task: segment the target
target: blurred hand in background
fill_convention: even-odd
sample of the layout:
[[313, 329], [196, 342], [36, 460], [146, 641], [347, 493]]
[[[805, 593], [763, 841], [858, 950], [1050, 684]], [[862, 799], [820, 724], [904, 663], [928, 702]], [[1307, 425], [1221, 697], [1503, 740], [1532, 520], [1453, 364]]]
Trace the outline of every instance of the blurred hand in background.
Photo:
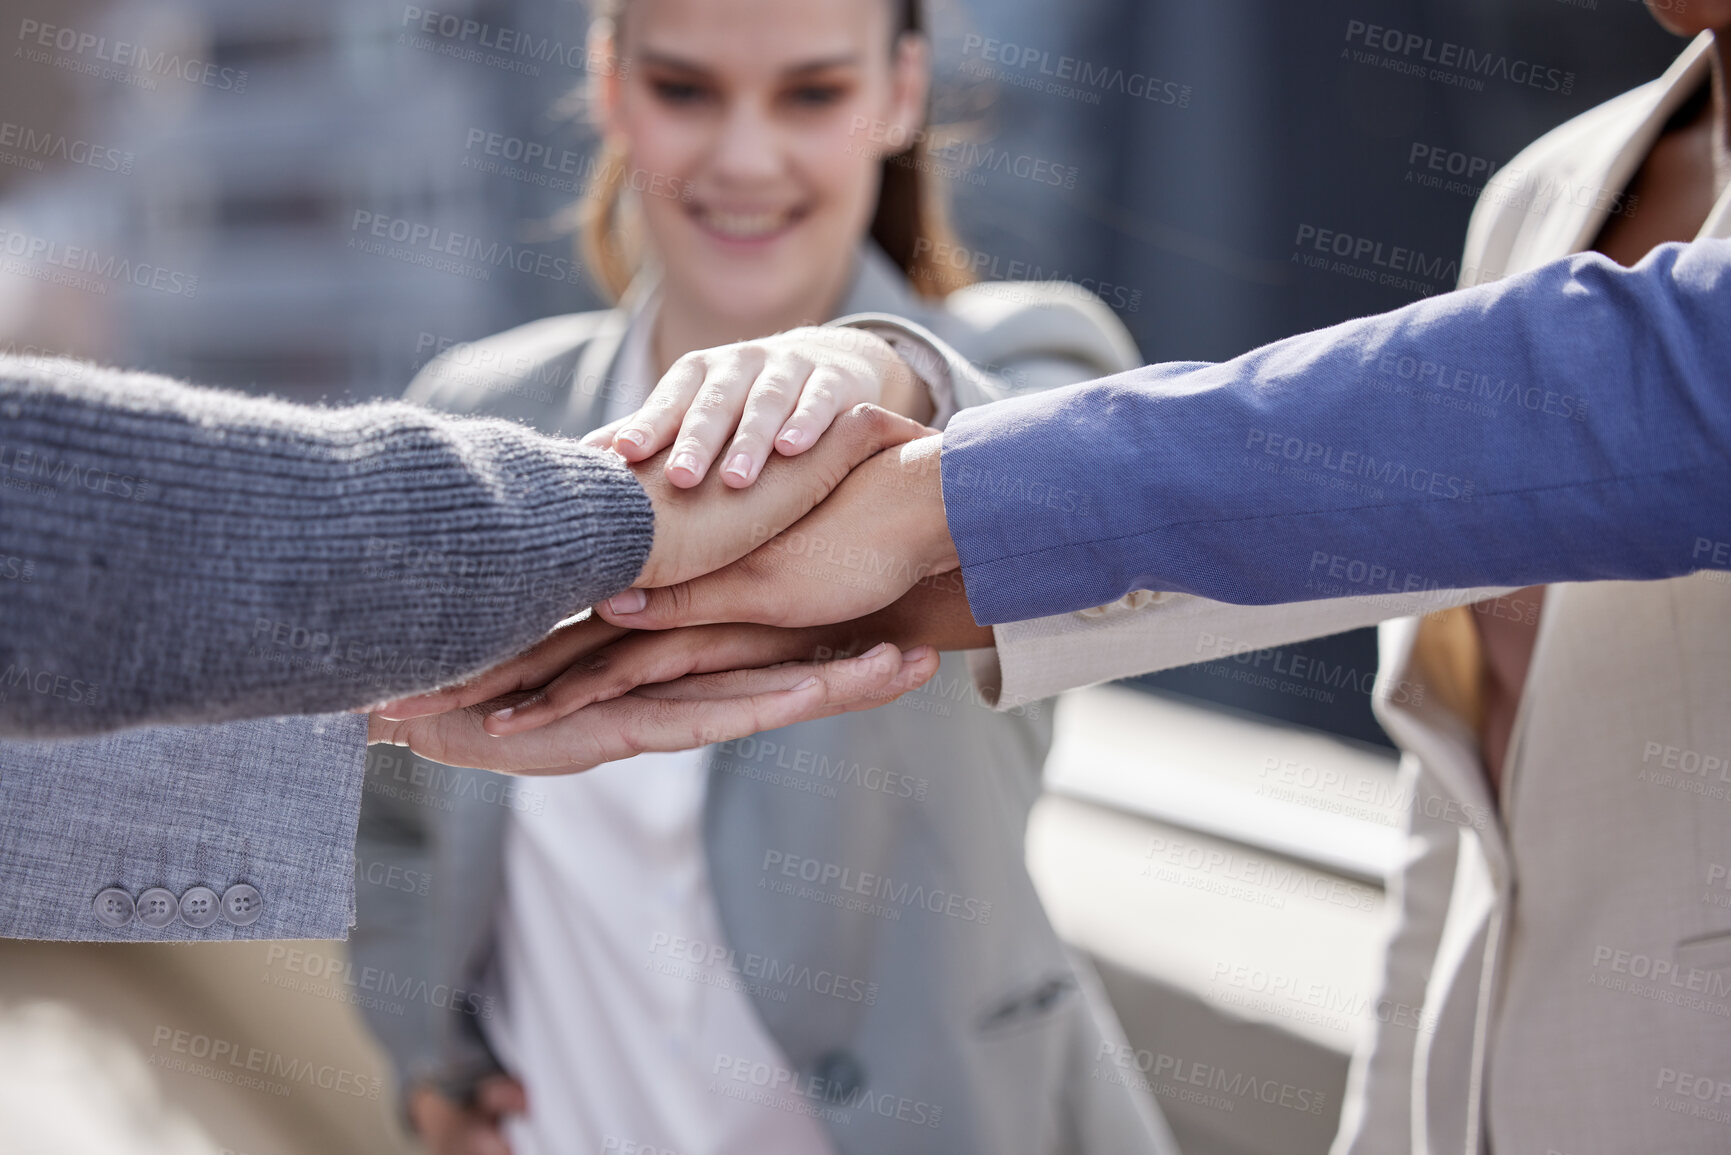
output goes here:
[[416, 1087], [411, 1094], [408, 1107], [411, 1124], [431, 1155], [510, 1155], [511, 1150], [503, 1135], [502, 1124], [505, 1116], [524, 1113], [527, 1109], [527, 1098], [522, 1084], [508, 1075], [498, 1074], [484, 1079], [477, 1085], [473, 1102], [464, 1104], [451, 1099], [435, 1089], [424, 1085]]

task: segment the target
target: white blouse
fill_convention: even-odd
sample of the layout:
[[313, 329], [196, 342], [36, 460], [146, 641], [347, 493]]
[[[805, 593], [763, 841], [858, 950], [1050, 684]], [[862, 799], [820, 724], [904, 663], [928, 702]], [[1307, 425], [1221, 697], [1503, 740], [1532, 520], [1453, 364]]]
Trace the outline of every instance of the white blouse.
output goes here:
[[[733, 973], [703, 960], [725, 953], [725, 940], [709, 879], [701, 827], [707, 779], [705, 750], [637, 756], [577, 775], [539, 780], [546, 804], [536, 812], [512, 811], [504, 843], [504, 901], [497, 918], [493, 983], [502, 1011], [484, 1023], [488, 1040], [506, 1068], [526, 1085], [528, 1114], [507, 1122], [505, 1133], [514, 1155], [554, 1155], [561, 1152], [641, 1151], [646, 1155], [827, 1155], [833, 1148], [821, 1126], [784, 1097], [738, 1095], [753, 1088], [725, 1075], [743, 1061], [782, 1071], [789, 1067]], [[637, 312], [626, 334], [612, 379], [636, 384], [638, 395], [610, 397], [607, 421], [635, 411], [654, 380], [649, 344], [656, 309], [653, 299]]]

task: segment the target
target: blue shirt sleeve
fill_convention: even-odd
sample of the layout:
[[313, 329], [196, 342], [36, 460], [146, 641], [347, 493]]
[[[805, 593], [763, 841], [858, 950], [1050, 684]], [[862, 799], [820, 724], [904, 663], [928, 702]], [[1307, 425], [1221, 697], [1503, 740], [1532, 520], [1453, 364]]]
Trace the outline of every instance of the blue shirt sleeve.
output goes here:
[[1176, 591], [1244, 605], [1390, 592], [1589, 580], [1659, 580], [1731, 562], [1731, 240], [1662, 246], [1632, 270], [1596, 255], [1578, 255], [1522, 275], [1285, 340], [1220, 364], [1167, 364], [962, 412], [944, 432], [943, 498], [974, 615], [983, 624], [1020, 620], [1105, 604], [1134, 589]]

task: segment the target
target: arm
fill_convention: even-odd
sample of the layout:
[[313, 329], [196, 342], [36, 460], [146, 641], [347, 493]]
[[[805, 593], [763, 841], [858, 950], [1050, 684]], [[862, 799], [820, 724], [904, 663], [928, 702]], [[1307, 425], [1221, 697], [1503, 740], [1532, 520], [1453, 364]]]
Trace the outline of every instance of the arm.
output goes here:
[[[1172, 590], [1239, 604], [1305, 600], [1320, 583], [1335, 593], [1677, 576], [1709, 564], [1712, 542], [1731, 540], [1723, 495], [1731, 481], [1731, 323], [1731, 241], [1664, 247], [1630, 271], [1594, 255], [1571, 258], [1518, 277], [1276, 343], [1221, 365], [1159, 365], [1109, 380], [961, 413], [943, 435], [943, 500], [974, 612], [982, 623], [1011, 621], [1105, 604], [1134, 589]], [[1478, 394], [1477, 411], [1453, 406]]]
[[74, 362], [0, 358], [0, 403], [7, 417], [0, 462], [7, 484], [0, 553], [28, 563], [31, 580], [14, 582], [0, 601], [0, 732], [43, 736], [89, 733], [137, 723], [206, 721], [349, 708], [405, 688], [447, 682], [527, 645], [562, 616], [631, 582], [649, 555], [655, 520], [643, 488], [618, 461], [500, 422], [459, 422], [395, 403], [320, 411], [186, 386], [159, 377], [105, 370]]
[[19, 572], [0, 600], [0, 735], [65, 736], [145, 723], [206, 721], [339, 710], [456, 680], [524, 648], [563, 617], [636, 579], [662, 585], [723, 564], [803, 514], [864, 458], [920, 429], [876, 410], [848, 415], [814, 452], [775, 465], [748, 495], [710, 485], [678, 492], [661, 480], [658, 461], [630, 470], [615, 458], [502, 421], [456, 420], [393, 403], [323, 411], [188, 387], [158, 377], [119, 373], [66, 361], [2, 359], [0, 409], [7, 416], [0, 461], [7, 487], [0, 531], [0, 572]]
[[[675, 588], [617, 598], [600, 612], [615, 624], [654, 629], [732, 619], [795, 626], [859, 617], [894, 601], [914, 583], [960, 567], [975, 620], [993, 625], [1105, 605], [1137, 589], [1179, 592], [1231, 603], [1264, 604], [1363, 594], [1571, 581], [1661, 579], [1731, 562], [1731, 517], [1721, 496], [1731, 484], [1731, 324], [1731, 241], [1664, 246], [1631, 271], [1596, 256], [1573, 257], [1524, 275], [1277, 343], [1221, 365], [1167, 365], [960, 412], [943, 434], [907, 443], [866, 462], [813, 513], [735, 564]], [[1482, 389], [1500, 405], [1465, 414], [1430, 398]]]

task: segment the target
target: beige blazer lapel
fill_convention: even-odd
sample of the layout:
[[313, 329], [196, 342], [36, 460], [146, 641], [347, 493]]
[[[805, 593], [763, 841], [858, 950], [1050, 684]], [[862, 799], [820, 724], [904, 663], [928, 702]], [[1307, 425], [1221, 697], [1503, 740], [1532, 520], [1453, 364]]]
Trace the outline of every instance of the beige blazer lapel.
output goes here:
[[[1497, 183], [1506, 196], [1535, 197], [1534, 204], [1504, 203], [1503, 210], [1543, 214], [1507, 251], [1483, 254], [1485, 280], [1515, 274], [1586, 249], [1595, 241], [1609, 216], [1614, 197], [1633, 179], [1667, 121], [1710, 76], [1713, 34], [1702, 33], [1648, 90], [1616, 131], [1604, 132], [1584, 144], [1566, 178], [1558, 177], [1551, 189], [1529, 187], [1526, 172], [1512, 171], [1510, 181]], [[1390, 714], [1430, 714], [1410, 739], [1429, 748], [1422, 752], [1439, 780], [1463, 805], [1487, 810], [1495, 817], [1478, 830], [1492, 872], [1499, 881], [1507, 878], [1510, 851], [1504, 825], [1475, 756], [1477, 742], [1466, 729], [1428, 709], [1413, 709], [1410, 705], [1389, 709]], [[1384, 666], [1391, 670], [1390, 682], [1423, 680], [1412, 665], [1418, 621], [1385, 623], [1381, 640]], [[1701, 236], [1731, 235], [1731, 193], [1730, 189], [1717, 206]], [[1438, 740], [1458, 727], [1464, 736], [1458, 743]], [[1541, 613], [1541, 633], [1549, 613]]]
[[[1506, 271], [1512, 273], [1586, 250], [1596, 241], [1610, 215], [1611, 196], [1628, 188], [1669, 120], [1711, 77], [1712, 32], [1704, 32], [1686, 48], [1652, 87], [1644, 110], [1625, 135], [1605, 134], [1603, 154], [1579, 171], [1596, 182], [1586, 186], [1596, 195], [1573, 198], [1574, 211], [1555, 211], [1555, 226], [1538, 234], [1534, 242], [1511, 260]], [[1696, 239], [1731, 235], [1731, 190], [1725, 190]], [[1512, 768], [1518, 764], [1518, 744], [1524, 732], [1523, 720], [1530, 695], [1523, 695], [1512, 732], [1507, 765]], [[1535, 649], [1543, 645], [1546, 632], [1554, 626], [1554, 602], [1548, 598], [1541, 610]], [[1493, 869], [1501, 872], [1508, 852], [1505, 829], [1499, 820], [1497, 846], [1490, 847]], [[1503, 785], [1507, 788], [1512, 780], [1512, 772]]]
[[[1419, 758], [1453, 801], [1459, 804], [1459, 812], [1440, 815], [1446, 820], [1472, 829], [1477, 835], [1492, 875], [1499, 885], [1510, 876], [1510, 844], [1496, 799], [1492, 795], [1478, 755], [1478, 738], [1471, 728], [1433, 693], [1413, 694], [1409, 687], [1424, 686], [1426, 680], [1413, 658], [1422, 618], [1413, 617], [1384, 621], [1379, 628], [1379, 647], [1384, 671], [1377, 681], [1378, 715], [1400, 747]], [[1397, 705], [1395, 690], [1404, 687], [1410, 690]]]
[[1710, 77], [1714, 35], [1707, 31], [1696, 38], [1643, 94], [1639, 105], [1630, 109], [1629, 132], [1604, 134], [1600, 139], [1584, 142], [1565, 188], [1562, 182], [1527, 210], [1544, 213], [1542, 225], [1531, 233], [1532, 241], [1503, 272], [1513, 273], [1590, 248], [1607, 222], [1618, 195], [1632, 182], [1670, 118]]
[[1697, 239], [1724, 238], [1731, 238], [1731, 186], [1728, 186], [1709, 215]]

